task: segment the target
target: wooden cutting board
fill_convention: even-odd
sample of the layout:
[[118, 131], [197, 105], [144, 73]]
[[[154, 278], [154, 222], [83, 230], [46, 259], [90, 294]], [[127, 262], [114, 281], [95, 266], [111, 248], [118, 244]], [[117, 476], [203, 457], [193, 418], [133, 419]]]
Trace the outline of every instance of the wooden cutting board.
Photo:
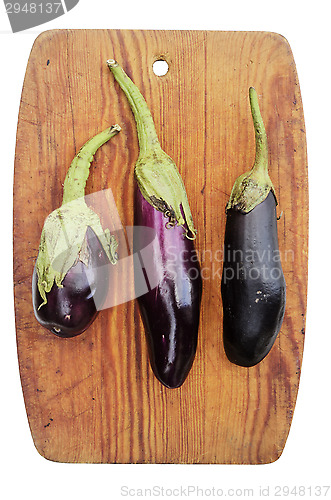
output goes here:
[[[298, 389], [304, 340], [307, 276], [308, 214], [307, 166], [304, 118], [297, 74], [290, 47], [282, 36], [267, 32], [55, 30], [43, 33], [35, 40], [26, 71], [18, 123], [14, 189], [14, 273], [17, 340], [20, 371], [27, 413], [34, 442], [39, 454], [51, 460], [65, 462], [142, 463], [201, 463], [252, 464], [273, 462], [282, 453], [290, 427]], [[167, 390], [154, 377], [149, 364], [144, 334], [137, 305], [133, 300], [102, 311], [88, 331], [73, 339], [59, 339], [37, 324], [32, 310], [31, 279], [44, 218], [62, 203], [62, 182], [73, 157], [86, 140], [111, 124], [119, 123], [123, 131], [97, 152], [87, 187], [87, 194], [111, 188], [122, 226], [133, 226], [133, 170], [138, 151], [135, 121], [125, 97], [106, 66], [107, 58], [116, 58], [141, 90], [152, 112], [162, 147], [176, 162], [185, 184], [198, 233], [197, 245], [205, 278], [197, 355], [189, 377], [180, 389]], [[222, 342], [221, 261], [225, 224], [225, 207], [234, 181], [238, 175], [252, 166], [255, 152], [254, 135], [248, 97], [249, 86], [257, 88], [269, 142], [270, 174], [276, 189], [281, 217], [278, 224], [280, 249], [287, 286], [287, 305], [282, 329], [270, 354], [257, 366], [250, 368], [236, 367], [226, 359]], [[153, 74], [152, 63], [161, 58], [169, 63], [169, 72], [161, 77]]]

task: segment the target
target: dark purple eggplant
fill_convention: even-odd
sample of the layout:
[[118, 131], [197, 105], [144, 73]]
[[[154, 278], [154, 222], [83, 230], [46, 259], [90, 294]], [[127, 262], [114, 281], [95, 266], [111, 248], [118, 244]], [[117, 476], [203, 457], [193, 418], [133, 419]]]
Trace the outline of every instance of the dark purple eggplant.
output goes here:
[[36, 268], [33, 277], [33, 305], [36, 316], [40, 324], [58, 336], [67, 338], [75, 336], [87, 329], [93, 321], [101, 308], [107, 294], [109, 286], [109, 274], [107, 268], [109, 259], [99, 239], [91, 228], [87, 227], [84, 244], [89, 255], [88, 262], [84, 263], [79, 259], [67, 272], [62, 282], [62, 288], [54, 283], [51, 290], [47, 294], [47, 303], [40, 307], [43, 301], [38, 290]]
[[[136, 121], [139, 144], [139, 155], [135, 168], [136, 191], [135, 196], [135, 226], [140, 226], [140, 230], [134, 232], [134, 250], [138, 252], [146, 247], [148, 238], [147, 233], [143, 231], [144, 226], [155, 230], [154, 250], [147, 265], [143, 265], [147, 282], [150, 286], [148, 292], [138, 297], [138, 302], [144, 325], [152, 369], [160, 382], [169, 388], [176, 388], [182, 385], [186, 378], [194, 361], [197, 345], [202, 285], [199, 262], [194, 248], [196, 233], [183, 181], [174, 162], [161, 148], [150, 111], [143, 97], [137, 88], [116, 61], [108, 60], [108, 66], [128, 99]], [[135, 280], [136, 290], [140, 287]]]
[[108, 263], [115, 264], [117, 260], [117, 241], [107, 228], [103, 231], [99, 217], [86, 203], [84, 198], [86, 182], [89, 174], [89, 168], [96, 150], [121, 130], [119, 126], [115, 125], [100, 133], [88, 141], [80, 150], [72, 162], [64, 181], [63, 200], [61, 207], [53, 211], [45, 220], [32, 280], [32, 293], [34, 313], [39, 323], [59, 337], [73, 337], [83, 332], [95, 319], [108, 293], [109, 277]]
[[259, 108], [257, 95], [254, 88], [250, 88], [249, 94], [256, 139], [256, 156], [253, 168], [236, 180], [226, 210], [227, 216], [224, 247], [224, 262], [222, 280], [223, 320], [223, 339], [225, 351], [229, 360], [235, 364], [247, 367], [253, 366], [260, 362], [270, 351], [280, 330], [285, 312], [286, 286], [280, 259], [277, 230], [276, 199], [275, 191], [268, 173], [268, 156], [267, 137]]

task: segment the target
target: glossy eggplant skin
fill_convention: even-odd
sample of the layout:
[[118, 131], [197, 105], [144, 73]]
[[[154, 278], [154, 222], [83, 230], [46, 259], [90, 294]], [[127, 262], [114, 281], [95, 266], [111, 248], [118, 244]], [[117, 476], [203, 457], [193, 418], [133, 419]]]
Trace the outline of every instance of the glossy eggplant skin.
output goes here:
[[267, 355], [272, 347], [280, 329], [284, 317], [285, 307], [286, 286], [280, 260], [277, 231], [276, 200], [272, 192], [269, 192], [267, 198], [250, 212], [244, 214], [234, 208], [228, 210], [225, 234], [223, 275], [222, 280], [223, 320], [223, 338], [225, 351], [229, 360], [235, 364], [247, 367], [256, 365]]
[[55, 283], [47, 296], [47, 303], [38, 309], [43, 301], [38, 291], [36, 269], [34, 270], [32, 282], [32, 293], [34, 313], [39, 323], [56, 335], [63, 338], [75, 337], [86, 330], [96, 317], [108, 293], [109, 277], [109, 260], [103, 247], [92, 229], [87, 226], [86, 240], [89, 257], [87, 266], [80, 260], [68, 271], [62, 283], [63, 287], [58, 287]]
[[[157, 379], [168, 388], [176, 388], [182, 385], [186, 378], [194, 361], [197, 345], [202, 287], [200, 268], [193, 241], [185, 237], [185, 230], [181, 226], [167, 227], [167, 220], [162, 212], [158, 211], [145, 200], [137, 186], [135, 192], [135, 226], [145, 226], [155, 230], [155, 238], [146, 271], [148, 283], [155, 283], [155, 277], [157, 285], [137, 299], [144, 324], [151, 365]], [[146, 247], [147, 241], [143, 231], [137, 231], [137, 235], [134, 239], [134, 250], [138, 251]]]

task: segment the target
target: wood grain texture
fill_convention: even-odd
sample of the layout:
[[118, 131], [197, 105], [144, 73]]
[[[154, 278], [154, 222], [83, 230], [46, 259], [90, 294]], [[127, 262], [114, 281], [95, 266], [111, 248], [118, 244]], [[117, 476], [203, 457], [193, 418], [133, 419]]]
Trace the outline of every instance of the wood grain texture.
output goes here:
[[[288, 42], [279, 35], [266, 32], [249, 32], [60, 30], [44, 32], [36, 40], [30, 56], [23, 88], [17, 135], [14, 190], [14, 274], [17, 341], [21, 379], [29, 423], [35, 445], [40, 454], [51, 460], [66, 462], [141, 463], [229, 463], [252, 464], [273, 462], [281, 455], [290, 428], [298, 387], [304, 339], [307, 275], [308, 215], [307, 168], [304, 118], [295, 64]], [[175, 160], [185, 183], [198, 235], [197, 246], [205, 279], [197, 356], [188, 378], [180, 389], [166, 390], [153, 375], [148, 360], [143, 328], [136, 303], [131, 301], [103, 311], [87, 331], [75, 339], [59, 339], [41, 327], [34, 318], [31, 299], [31, 278], [45, 216], [61, 204], [63, 179], [73, 157], [86, 140], [111, 124], [119, 123], [123, 131], [97, 152], [87, 187], [87, 194], [111, 188], [122, 224], [127, 227], [133, 224], [133, 170], [138, 151], [135, 122], [125, 97], [107, 68], [106, 59], [115, 57], [141, 90], [152, 112], [162, 147]], [[254, 134], [248, 99], [249, 85], [257, 89], [269, 141], [270, 174], [276, 189], [279, 205], [279, 242], [287, 288], [287, 302], [284, 323], [272, 351], [259, 365], [249, 368], [235, 366], [226, 359], [222, 342], [222, 307], [220, 290], [225, 219], [224, 209], [235, 178], [252, 166], [255, 151]], [[154, 75], [151, 64], [161, 56], [169, 62], [169, 72], [161, 78]], [[114, 282], [114, 294], [118, 288], [127, 284]]]

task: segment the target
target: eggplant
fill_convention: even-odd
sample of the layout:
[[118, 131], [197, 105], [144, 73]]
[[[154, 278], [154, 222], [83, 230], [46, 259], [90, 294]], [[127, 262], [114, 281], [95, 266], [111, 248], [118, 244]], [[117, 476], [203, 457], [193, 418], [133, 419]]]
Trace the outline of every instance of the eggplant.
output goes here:
[[268, 150], [267, 137], [259, 107], [256, 91], [252, 86], [249, 91], [251, 109], [255, 131], [256, 149], [254, 166], [250, 171], [243, 174], [235, 181], [226, 210], [227, 215], [224, 245], [224, 259], [221, 290], [223, 305], [223, 341], [226, 355], [232, 363], [249, 368], [259, 363], [270, 351], [280, 330], [284, 318], [286, 297], [286, 286], [280, 258], [277, 230], [276, 198], [275, 191], [268, 173]]
[[[152, 116], [146, 102], [138, 89], [115, 60], [108, 60], [107, 64], [128, 99], [136, 121], [139, 145], [139, 155], [134, 169], [135, 181], [134, 239], [133, 243], [134, 251], [138, 253], [147, 246], [149, 236], [144, 227], [152, 228], [155, 233], [154, 245], [148, 262], [142, 264], [149, 290], [137, 298], [144, 326], [152, 370], [159, 381], [168, 388], [178, 388], [184, 383], [192, 366], [196, 354], [200, 313], [202, 286], [200, 267], [194, 245], [196, 233], [183, 181], [173, 160], [161, 149]], [[135, 287], [139, 290], [139, 273], [135, 271]]]
[[63, 201], [61, 207], [53, 211], [45, 220], [40, 240], [39, 251], [35, 265], [32, 280], [32, 298], [34, 313], [38, 322], [57, 336], [67, 338], [77, 336], [87, 329], [96, 317], [108, 293], [109, 281], [109, 263], [115, 265], [118, 258], [116, 250], [118, 245], [116, 238], [107, 229], [103, 230], [99, 216], [87, 205], [84, 198], [86, 182], [89, 175], [89, 170], [95, 151], [121, 130], [116, 124], [92, 138], [82, 147], [73, 160], [65, 178], [63, 190]]

